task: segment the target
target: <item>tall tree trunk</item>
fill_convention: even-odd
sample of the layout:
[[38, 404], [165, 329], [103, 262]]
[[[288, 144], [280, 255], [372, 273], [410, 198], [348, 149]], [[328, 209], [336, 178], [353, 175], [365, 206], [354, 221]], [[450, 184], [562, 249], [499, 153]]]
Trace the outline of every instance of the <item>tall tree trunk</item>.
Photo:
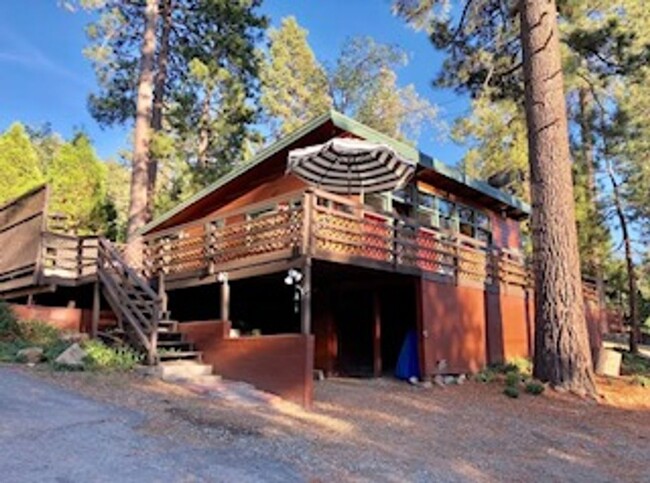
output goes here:
[[[595, 175], [596, 171], [595, 164], [594, 127], [593, 110], [593, 95], [591, 91], [588, 87], [581, 87], [578, 92], [579, 100], [579, 120], [581, 135], [581, 142], [582, 158], [585, 170], [587, 187], [587, 201], [589, 208], [589, 212], [595, 216], [599, 215], [598, 198], [599, 195]], [[599, 317], [602, 327], [605, 307], [605, 295], [604, 272], [603, 262], [601, 254], [594, 250], [590, 250], [588, 264], [594, 272], [597, 290], [599, 309]], [[596, 222], [594, 217], [590, 222]]]
[[637, 283], [636, 272], [633, 259], [632, 246], [627, 221], [620, 194], [620, 187], [615, 174], [611, 161], [606, 153], [605, 157], [606, 159], [607, 172], [612, 186], [612, 192], [614, 196], [614, 201], [615, 209], [620, 226], [624, 245], [629, 294], [628, 301], [628, 308], [630, 316], [629, 350], [633, 353], [638, 353], [638, 343], [640, 330], [637, 295]]
[[132, 173], [130, 191], [130, 197], [129, 216], [127, 228], [127, 257], [131, 263], [138, 266], [142, 264], [143, 247], [141, 238], [136, 234], [146, 223], [149, 151], [151, 136], [151, 124], [154, 77], [154, 62], [156, 46], [156, 26], [158, 13], [157, 8], [158, 0], [147, 0], [145, 10], [145, 25], [141, 50], [140, 71], [138, 82], [135, 125], [134, 134], [134, 149], [132, 163]]
[[534, 376], [548, 382], [554, 387], [586, 395], [594, 395], [596, 391], [586, 325], [577, 238], [566, 110], [555, 1], [522, 0], [520, 4], [521, 36], [524, 58], [525, 94], [531, 178], [532, 220], [532, 233], [535, 279], [535, 339]]
[[597, 196], [597, 191], [595, 177], [594, 148], [593, 135], [593, 129], [591, 117], [592, 107], [592, 99], [590, 89], [583, 87], [578, 90], [579, 100], [581, 136], [584, 165], [587, 178], [587, 189], [590, 203], [595, 203]]
[[[162, 0], [160, 6], [160, 16], [162, 20], [162, 26], [154, 85], [153, 102], [153, 106], [151, 120], [151, 127], [155, 134], [162, 130], [163, 115], [163, 111], [165, 99], [169, 57], [170, 43], [170, 38], [172, 27], [172, 11], [173, 7], [172, 0]], [[158, 160], [155, 153], [149, 157], [147, 193], [148, 200], [147, 209], [147, 221], [150, 221], [153, 217], [155, 205], [155, 192], [158, 167]]]

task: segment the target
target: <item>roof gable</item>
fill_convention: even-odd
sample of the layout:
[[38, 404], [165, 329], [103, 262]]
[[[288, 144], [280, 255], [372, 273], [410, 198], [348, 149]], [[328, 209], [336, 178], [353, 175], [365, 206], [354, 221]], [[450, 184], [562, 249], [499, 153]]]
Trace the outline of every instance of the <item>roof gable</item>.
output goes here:
[[267, 161], [272, 159], [284, 151], [297, 146], [302, 139], [314, 138], [325, 137], [320, 142], [324, 142], [333, 136], [346, 132], [361, 139], [389, 145], [405, 158], [417, 163], [420, 170], [430, 170], [454, 188], [461, 188], [478, 194], [483, 201], [495, 201], [497, 210], [501, 210], [518, 219], [526, 217], [530, 211], [530, 207], [524, 202], [491, 186], [487, 183], [470, 177], [432, 157], [420, 152], [417, 148], [396, 140], [340, 113], [332, 110], [309, 121], [298, 129], [261, 150], [253, 159], [234, 168], [228, 173], [167, 212], [158, 217], [143, 227], [138, 233], [144, 234], [156, 229], [174, 224], [174, 218], [239, 179], [247, 175]]

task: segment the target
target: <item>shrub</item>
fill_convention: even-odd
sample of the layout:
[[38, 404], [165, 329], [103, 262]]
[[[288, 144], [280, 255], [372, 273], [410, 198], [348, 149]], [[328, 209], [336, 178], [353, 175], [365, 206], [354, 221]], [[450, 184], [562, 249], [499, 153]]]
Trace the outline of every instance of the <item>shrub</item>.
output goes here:
[[83, 343], [83, 349], [87, 353], [85, 365], [89, 370], [126, 371], [133, 369], [140, 361], [142, 356], [131, 348], [125, 347], [112, 348], [96, 340], [90, 340]]
[[526, 393], [534, 395], [539, 395], [543, 393], [545, 389], [545, 386], [540, 382], [536, 380], [531, 380], [526, 383], [525, 388]]
[[42, 347], [46, 350], [49, 347], [57, 344], [60, 340], [61, 331], [59, 329], [40, 321], [26, 321], [19, 324], [20, 339], [26, 343], [32, 345]]
[[650, 388], [650, 377], [645, 376], [636, 374], [638, 375], [633, 376], [630, 382], [632, 385], [639, 386], [645, 388]]
[[489, 383], [493, 381], [495, 379], [496, 375], [496, 371], [493, 369], [489, 367], [485, 367], [479, 372], [475, 375], [475, 380], [476, 380], [483, 383]]
[[519, 396], [519, 390], [517, 387], [508, 385], [510, 386], [506, 386], [503, 392], [505, 395], [511, 398], [518, 398]]
[[528, 376], [532, 374], [532, 364], [530, 360], [521, 357], [517, 357], [510, 360], [503, 368], [503, 372], [507, 373], [512, 372], [516, 372], [520, 374]]
[[650, 359], [641, 355], [631, 353], [625, 350], [623, 353], [622, 368], [622, 373], [628, 375], [636, 375], [634, 374], [650, 376]]
[[0, 300], [0, 340], [8, 341], [14, 340], [20, 336], [20, 325], [9, 306], [4, 301]]
[[506, 374], [505, 382], [507, 387], [516, 387], [522, 380], [521, 375], [516, 371], [511, 371]]

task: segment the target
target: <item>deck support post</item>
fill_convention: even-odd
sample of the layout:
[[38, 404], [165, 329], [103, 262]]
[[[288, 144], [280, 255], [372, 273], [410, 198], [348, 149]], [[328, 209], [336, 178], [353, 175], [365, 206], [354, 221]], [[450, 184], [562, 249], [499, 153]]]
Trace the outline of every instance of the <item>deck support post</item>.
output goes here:
[[307, 335], [311, 334], [311, 303], [312, 281], [312, 261], [310, 257], [306, 257], [303, 269], [303, 275], [301, 291], [301, 333]]
[[93, 285], [93, 295], [92, 312], [91, 327], [90, 334], [92, 338], [96, 338], [98, 333], [99, 322], [100, 316], [100, 304], [101, 302], [99, 281], [96, 281]]
[[228, 274], [225, 272], [221, 272], [218, 276], [218, 281], [221, 282], [221, 296], [220, 319], [223, 321], [229, 321], [230, 319], [229, 311], [230, 307], [230, 287], [228, 278]]
[[375, 289], [373, 293], [373, 373], [374, 377], [380, 377], [382, 373], [381, 342], [381, 303], [378, 291]]
[[161, 271], [158, 276], [158, 294], [161, 300], [161, 311], [164, 316], [168, 318], [168, 297], [166, 292], [165, 281], [165, 274]]

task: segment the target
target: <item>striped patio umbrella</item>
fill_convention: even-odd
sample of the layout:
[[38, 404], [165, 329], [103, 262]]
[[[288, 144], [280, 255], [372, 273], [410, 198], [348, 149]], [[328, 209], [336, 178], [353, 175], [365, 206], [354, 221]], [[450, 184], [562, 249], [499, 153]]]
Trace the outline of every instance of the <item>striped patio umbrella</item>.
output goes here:
[[356, 139], [342, 138], [334, 138], [327, 143], [289, 151], [287, 171], [293, 173], [309, 183], [330, 192], [342, 194], [366, 194], [391, 191], [401, 188], [408, 182], [415, 170], [415, 164], [405, 159], [389, 146]]

